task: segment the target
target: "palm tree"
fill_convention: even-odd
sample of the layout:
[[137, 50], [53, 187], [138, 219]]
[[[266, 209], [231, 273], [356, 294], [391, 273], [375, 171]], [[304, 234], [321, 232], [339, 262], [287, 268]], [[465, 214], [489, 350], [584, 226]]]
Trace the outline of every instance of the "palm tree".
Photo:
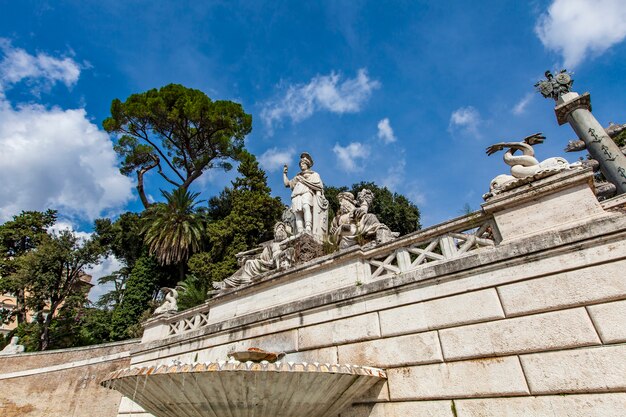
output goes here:
[[192, 193], [181, 187], [170, 193], [166, 191], [161, 191], [167, 202], [154, 204], [146, 211], [144, 228], [145, 242], [148, 247], [150, 254], [155, 256], [160, 265], [179, 265], [179, 278], [183, 280], [186, 262], [192, 254], [200, 249], [205, 226], [203, 215], [194, 207], [198, 204], [195, 200], [200, 193]]

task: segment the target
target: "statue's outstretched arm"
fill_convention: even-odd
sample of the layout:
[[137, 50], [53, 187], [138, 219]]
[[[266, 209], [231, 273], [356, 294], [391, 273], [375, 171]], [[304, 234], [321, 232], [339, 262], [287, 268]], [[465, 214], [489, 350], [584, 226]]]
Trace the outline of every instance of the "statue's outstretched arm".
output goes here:
[[285, 187], [291, 187], [291, 185], [288, 176], [287, 177], [288, 167], [286, 163], [283, 168], [283, 180]]

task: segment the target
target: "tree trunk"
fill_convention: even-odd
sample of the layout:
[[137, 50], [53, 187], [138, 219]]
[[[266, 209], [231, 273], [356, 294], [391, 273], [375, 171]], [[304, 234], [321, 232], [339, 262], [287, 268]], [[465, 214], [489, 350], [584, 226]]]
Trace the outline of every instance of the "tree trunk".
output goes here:
[[179, 281], [183, 281], [185, 276], [185, 262], [180, 262], [179, 265]]
[[50, 310], [48, 314], [41, 324], [40, 347], [40, 351], [44, 351], [48, 349], [50, 342], [50, 326], [54, 315], [58, 306], [53, 303], [50, 307]]
[[16, 294], [16, 312], [17, 310], [16, 316], [17, 324], [26, 323], [27, 319], [26, 315], [25, 300], [24, 290], [20, 289]]
[[144, 183], [143, 178], [145, 173], [157, 166], [159, 162], [156, 161], [152, 164], [144, 167], [137, 171], [137, 188], [140, 198], [145, 209], [147, 209], [151, 205], [146, 196], [144, 188]]

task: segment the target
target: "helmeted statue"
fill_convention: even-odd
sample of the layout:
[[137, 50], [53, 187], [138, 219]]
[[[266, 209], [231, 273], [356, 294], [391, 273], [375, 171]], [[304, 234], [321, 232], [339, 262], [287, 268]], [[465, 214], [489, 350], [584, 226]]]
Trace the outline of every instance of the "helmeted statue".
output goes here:
[[544, 98], [552, 98], [556, 101], [562, 95], [570, 92], [573, 84], [573, 80], [570, 73], [563, 69], [555, 76], [549, 71], [545, 71], [546, 80], [541, 80], [534, 85], [541, 94], [542, 94]]
[[327, 233], [328, 223], [328, 200], [324, 197], [323, 184], [319, 174], [310, 169], [314, 163], [312, 158], [308, 153], [303, 152], [300, 157], [300, 172], [290, 180], [287, 175], [288, 169], [288, 165], [284, 165], [283, 174], [284, 185], [292, 190], [291, 199], [291, 210], [295, 216], [296, 234], [308, 233], [314, 236], [317, 240], [322, 241], [325, 237]]

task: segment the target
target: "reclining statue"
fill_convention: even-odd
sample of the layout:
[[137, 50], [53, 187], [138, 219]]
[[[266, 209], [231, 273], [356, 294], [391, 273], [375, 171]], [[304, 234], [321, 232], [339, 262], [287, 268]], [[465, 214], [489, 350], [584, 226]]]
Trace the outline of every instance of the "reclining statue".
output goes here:
[[265, 246], [260, 254], [251, 258], [244, 256], [248, 253], [238, 254], [242, 267], [231, 276], [220, 282], [214, 282], [213, 286], [215, 290], [223, 290], [229, 288], [235, 288], [250, 283], [256, 278], [269, 271], [287, 268], [293, 264], [293, 249], [285, 247], [287, 243], [294, 239], [294, 236], [289, 236], [286, 225], [282, 222], [278, 222], [275, 226], [274, 231], [274, 240]]

